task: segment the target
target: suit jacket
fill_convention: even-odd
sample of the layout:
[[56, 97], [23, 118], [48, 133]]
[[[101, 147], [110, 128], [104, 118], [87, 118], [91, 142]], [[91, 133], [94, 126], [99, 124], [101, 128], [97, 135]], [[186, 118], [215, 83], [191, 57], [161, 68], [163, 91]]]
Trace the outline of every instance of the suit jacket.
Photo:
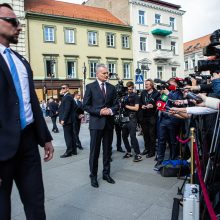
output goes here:
[[58, 108], [59, 107], [58, 104], [59, 103], [57, 103], [53, 101], [54, 102], [50, 102], [48, 105], [50, 111], [49, 116], [52, 117], [57, 116]]
[[59, 110], [59, 119], [60, 121], [64, 121], [64, 125], [70, 124], [74, 122], [75, 122], [75, 116], [77, 108], [77, 106], [71, 94], [69, 93], [68, 93], [64, 96], [63, 96], [61, 104]]
[[81, 101], [77, 101], [79, 102], [77, 104], [75, 100], [74, 100], [77, 106], [77, 110], [75, 116], [76, 114], [76, 120], [81, 121], [81, 119], [79, 119], [79, 116], [80, 114], [84, 114], [83, 105]]
[[91, 83], [86, 86], [86, 90], [83, 101], [83, 106], [84, 110], [88, 112], [90, 115], [89, 125], [89, 129], [104, 129], [106, 125], [107, 129], [113, 129], [114, 127], [114, 117], [112, 116], [101, 116], [100, 114], [100, 110], [105, 107], [112, 109], [113, 115], [116, 114], [117, 110], [118, 110], [118, 106], [116, 98], [116, 91], [115, 87], [107, 82], [106, 83], [106, 97], [104, 97], [98, 82], [97, 80], [92, 83]]
[[[0, 161], [4, 161], [9, 159], [13, 157], [16, 153], [18, 149], [21, 135], [21, 129], [19, 117], [19, 101], [10, 71], [3, 57], [0, 54], [0, 97], [1, 95], [0, 104]], [[53, 140], [48, 129], [41, 110], [37, 96], [35, 92], [33, 80], [33, 73], [29, 64], [26, 59], [16, 52], [14, 51], [15, 55], [19, 58], [26, 68], [28, 76], [29, 85], [30, 93], [30, 99], [34, 120], [34, 126], [36, 134], [37, 141], [39, 145], [44, 146], [46, 142]]]

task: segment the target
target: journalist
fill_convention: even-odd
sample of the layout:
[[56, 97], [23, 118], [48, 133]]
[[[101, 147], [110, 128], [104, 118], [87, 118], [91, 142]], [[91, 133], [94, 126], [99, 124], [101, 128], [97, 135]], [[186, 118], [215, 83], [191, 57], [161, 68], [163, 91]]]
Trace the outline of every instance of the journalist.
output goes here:
[[[124, 103], [125, 115], [129, 118], [129, 122], [125, 123], [122, 128], [122, 136], [125, 147], [127, 151], [123, 158], [128, 158], [132, 157], [131, 148], [131, 146], [135, 149], [134, 150], [135, 154], [133, 162], [138, 162], [142, 160], [142, 156], [140, 154], [140, 150], [138, 141], [136, 137], [137, 118], [137, 114], [136, 114], [139, 109], [139, 99], [138, 95], [134, 92], [134, 83], [130, 81], [126, 83], [128, 93], [124, 98]], [[128, 140], [129, 134], [131, 141], [131, 145], [130, 145], [129, 141]]]
[[[177, 155], [177, 143], [176, 136], [179, 132], [181, 127], [182, 121], [182, 119], [176, 117], [167, 113], [168, 112], [162, 112], [159, 119], [158, 134], [158, 141], [157, 158], [157, 162], [154, 168], [154, 170], [158, 171], [161, 168], [163, 160], [164, 160], [166, 147], [167, 142], [169, 143], [170, 149], [170, 159], [176, 159]], [[170, 91], [170, 92], [166, 89], [161, 91], [168, 96], [167, 107], [170, 108], [174, 106], [174, 101], [177, 100], [181, 100], [183, 99], [183, 95], [181, 91], [180, 90]], [[177, 83], [175, 79], [176, 78], [172, 78], [167, 82], [171, 85], [177, 87]]]
[[140, 97], [140, 101], [141, 109], [139, 114], [139, 118], [143, 134], [145, 147], [144, 152], [143, 150], [142, 155], [146, 155], [147, 158], [151, 158], [155, 155], [156, 139], [156, 133], [157, 113], [157, 108], [156, 103], [160, 95], [160, 93], [154, 88], [154, 84], [152, 79], [147, 79], [145, 82], [145, 90], [143, 90]]

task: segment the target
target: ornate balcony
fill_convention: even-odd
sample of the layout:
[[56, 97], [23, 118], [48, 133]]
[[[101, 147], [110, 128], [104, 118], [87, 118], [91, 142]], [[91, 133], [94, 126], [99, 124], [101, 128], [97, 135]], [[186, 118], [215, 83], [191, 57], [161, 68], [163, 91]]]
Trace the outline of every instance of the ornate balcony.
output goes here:
[[172, 27], [170, 25], [159, 23], [155, 23], [157, 24], [153, 24], [152, 27], [151, 33], [154, 35], [164, 36], [168, 36], [168, 35], [172, 34]]
[[173, 51], [165, 49], [161, 49], [159, 50], [155, 50], [154, 52], [153, 59], [156, 60], [169, 60], [173, 58]]

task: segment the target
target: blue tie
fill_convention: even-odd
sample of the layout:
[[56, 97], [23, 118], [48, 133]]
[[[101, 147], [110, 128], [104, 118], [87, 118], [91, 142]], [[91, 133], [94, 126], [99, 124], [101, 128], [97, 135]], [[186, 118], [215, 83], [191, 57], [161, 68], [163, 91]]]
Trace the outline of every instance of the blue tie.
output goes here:
[[14, 84], [17, 94], [19, 101], [20, 119], [21, 124], [21, 128], [23, 129], [25, 128], [27, 124], [25, 114], [23, 99], [22, 95], [22, 91], [20, 83], [16, 66], [14, 62], [11, 54], [11, 50], [8, 48], [6, 48], [4, 52], [7, 58], [10, 68], [11, 75], [13, 80]]

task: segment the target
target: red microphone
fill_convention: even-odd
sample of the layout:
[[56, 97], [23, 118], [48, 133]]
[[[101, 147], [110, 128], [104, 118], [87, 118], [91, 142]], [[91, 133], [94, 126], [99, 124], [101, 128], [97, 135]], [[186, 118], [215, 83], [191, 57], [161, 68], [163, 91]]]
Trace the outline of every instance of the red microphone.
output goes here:
[[169, 85], [168, 90], [170, 91], [174, 91], [178, 88], [174, 85]]
[[157, 110], [161, 111], [165, 111], [166, 106], [166, 102], [164, 102], [160, 100], [156, 102]]

